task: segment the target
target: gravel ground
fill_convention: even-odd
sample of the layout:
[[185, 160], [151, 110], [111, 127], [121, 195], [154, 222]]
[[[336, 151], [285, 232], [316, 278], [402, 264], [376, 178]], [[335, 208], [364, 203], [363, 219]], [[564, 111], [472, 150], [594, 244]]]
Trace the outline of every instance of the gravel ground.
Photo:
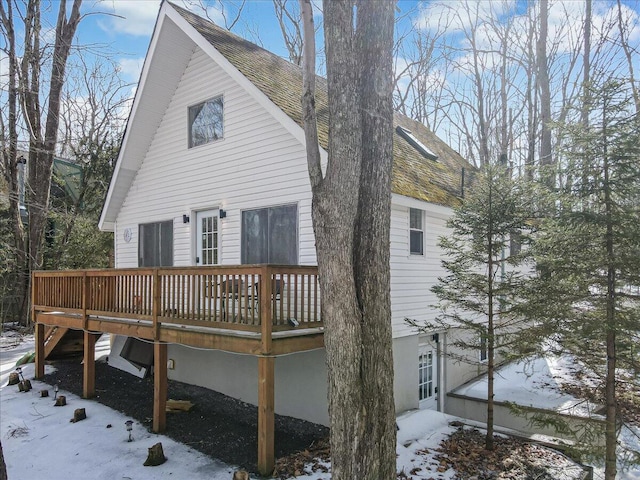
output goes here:
[[[195, 406], [188, 412], [168, 413], [166, 435], [211, 457], [253, 472], [257, 472], [257, 407], [208, 389], [169, 380], [168, 385], [168, 398], [191, 401]], [[135, 419], [151, 430], [153, 407], [153, 377], [140, 379], [101, 362], [96, 362], [96, 400]], [[290, 417], [275, 415], [275, 457], [279, 458], [307, 448], [315, 442], [328, 436], [328, 429], [323, 426]], [[78, 395], [82, 395], [82, 365], [76, 361], [59, 361], [55, 363], [56, 371], [45, 376], [43, 380], [51, 385], [58, 383], [60, 388]]]

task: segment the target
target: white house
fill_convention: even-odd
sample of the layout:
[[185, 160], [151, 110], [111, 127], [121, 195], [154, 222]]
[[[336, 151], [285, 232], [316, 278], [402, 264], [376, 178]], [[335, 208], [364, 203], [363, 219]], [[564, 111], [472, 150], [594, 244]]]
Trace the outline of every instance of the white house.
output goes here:
[[[261, 264], [316, 265], [316, 256], [311, 216], [311, 202], [301, 110], [302, 69], [188, 11], [165, 1], [161, 7], [100, 222], [100, 229], [115, 232], [115, 266], [119, 269], [132, 267]], [[391, 220], [391, 291], [395, 373], [395, 397], [397, 412], [417, 408], [446, 409], [444, 395], [438, 394], [452, 389], [478, 374], [478, 367], [447, 360], [447, 338], [442, 332], [418, 333], [405, 323], [407, 317], [420, 321], [435, 318], [435, 298], [429, 290], [442, 272], [437, 240], [446, 233], [445, 223], [462, 194], [464, 171], [473, 169], [462, 157], [419, 123], [397, 113], [395, 117], [393, 188]], [[258, 405], [256, 357], [230, 352], [224, 348], [206, 349], [183, 346], [177, 342], [168, 346], [169, 377], [213, 389]], [[317, 349], [275, 357], [275, 412], [327, 424], [325, 349]], [[318, 77], [317, 101], [320, 142], [325, 159], [328, 132], [326, 82]]]

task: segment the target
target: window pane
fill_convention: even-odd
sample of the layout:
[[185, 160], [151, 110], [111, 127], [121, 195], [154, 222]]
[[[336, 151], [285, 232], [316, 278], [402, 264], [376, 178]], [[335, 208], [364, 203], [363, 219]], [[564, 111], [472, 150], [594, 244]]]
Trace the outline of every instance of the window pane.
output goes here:
[[423, 255], [423, 232], [421, 231], [412, 230], [410, 233], [410, 254], [416, 254]]
[[283, 206], [244, 211], [242, 215], [242, 263], [247, 264], [259, 263], [288, 264], [297, 264], [297, 205], [288, 205]]
[[139, 225], [139, 242], [138, 246], [139, 258], [139, 267], [173, 266], [173, 221], [162, 222]]
[[193, 147], [211, 142], [219, 139], [223, 137], [223, 98], [220, 96], [189, 108], [189, 147]]
[[411, 208], [410, 209], [410, 227], [411, 229], [415, 229], [422, 230], [422, 210]]
[[158, 266], [173, 266], [173, 221], [168, 221], [160, 223], [160, 230], [159, 247], [160, 253]]
[[297, 207], [293, 205], [269, 208], [269, 263], [276, 264], [280, 264], [293, 265], [297, 263]]
[[242, 245], [241, 260], [243, 264], [268, 263], [268, 244], [267, 240], [268, 228], [268, 209], [259, 209], [257, 210], [250, 210], [242, 212]]

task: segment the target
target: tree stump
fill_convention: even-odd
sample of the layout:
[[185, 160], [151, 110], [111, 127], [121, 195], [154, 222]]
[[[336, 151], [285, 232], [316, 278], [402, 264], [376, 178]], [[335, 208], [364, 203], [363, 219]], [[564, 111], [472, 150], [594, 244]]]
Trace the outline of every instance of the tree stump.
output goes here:
[[59, 395], [61, 396], [58, 396], [54, 405], [55, 406], [65, 406], [66, 404], [66, 397], [63, 395]]
[[40, 392], [41, 398], [48, 397], [49, 397], [49, 393], [48, 390], [44, 389], [46, 390], [41, 390]]
[[85, 408], [79, 408], [74, 411], [74, 417], [70, 420], [72, 423], [76, 423], [87, 418]]
[[232, 480], [250, 480], [250, 478], [248, 472], [244, 470], [239, 470], [234, 472]]
[[146, 460], [143, 465], [146, 466], [157, 466], [163, 464], [167, 460], [163, 452], [162, 444], [159, 442], [148, 449], [148, 456]]
[[8, 386], [20, 384], [20, 379], [18, 373], [14, 372], [13, 372], [9, 374]]
[[30, 382], [29, 380], [25, 380], [18, 383], [19, 391], [22, 392], [26, 392], [30, 391], [32, 387]]

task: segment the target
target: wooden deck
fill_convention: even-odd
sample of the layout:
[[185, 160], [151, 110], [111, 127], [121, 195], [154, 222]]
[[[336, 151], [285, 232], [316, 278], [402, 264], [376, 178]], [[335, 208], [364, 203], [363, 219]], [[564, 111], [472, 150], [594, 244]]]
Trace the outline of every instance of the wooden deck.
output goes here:
[[274, 463], [274, 396], [275, 356], [320, 348], [324, 346], [317, 267], [261, 265], [238, 266], [54, 271], [36, 271], [32, 277], [32, 314], [36, 330], [36, 378], [43, 377], [46, 354], [53, 346], [44, 344], [53, 337], [45, 335], [45, 326], [84, 331], [84, 397], [89, 398], [95, 396], [95, 364], [94, 351], [96, 334], [109, 333], [135, 337], [154, 342], [154, 396], [153, 429], [157, 432], [164, 431], [166, 424], [167, 372], [167, 345], [171, 343], [255, 355], [258, 359], [258, 463], [261, 474], [271, 473]]

